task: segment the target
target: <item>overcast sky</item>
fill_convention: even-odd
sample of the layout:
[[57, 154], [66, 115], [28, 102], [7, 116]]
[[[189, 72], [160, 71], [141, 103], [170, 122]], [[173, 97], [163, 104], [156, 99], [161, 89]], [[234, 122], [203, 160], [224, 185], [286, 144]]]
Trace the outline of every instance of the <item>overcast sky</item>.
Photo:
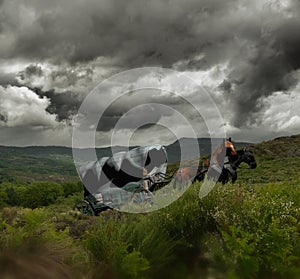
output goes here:
[[[115, 74], [135, 68], [153, 66], [171, 69], [184, 73], [199, 83], [199, 87], [176, 85], [182, 96], [190, 96], [194, 103], [209, 111], [199, 92], [200, 85], [207, 90], [219, 109], [224, 121], [216, 124], [226, 129], [227, 134], [237, 141], [259, 142], [280, 136], [300, 133], [300, 0], [271, 1], [248, 0], [125, 0], [51, 0], [0, 0], [0, 145], [57, 145], [72, 146], [72, 129], [78, 109], [84, 99], [99, 83]], [[153, 142], [167, 144], [175, 140], [174, 132], [180, 136], [192, 136], [185, 125], [178, 123], [175, 111], [183, 114], [196, 129], [196, 137], [209, 137], [205, 122], [185, 100], [166, 91], [146, 91], [126, 95], [109, 106], [97, 127], [97, 146], [109, 145], [112, 132], [119, 138], [118, 144], [122, 144], [122, 138], [131, 135], [131, 144], [145, 145]], [[114, 92], [107, 90], [100, 93], [97, 103], [101, 108], [101, 100], [107, 99]], [[162, 85], [167, 91], [169, 82], [176, 83], [176, 79], [171, 75], [162, 81]], [[134, 131], [141, 118], [151, 124]], [[174, 112], [149, 104], [154, 102], [170, 107]], [[124, 82], [124, 89], [134, 85]], [[166, 128], [154, 123], [165, 123]], [[142, 78], [151, 80], [151, 75]], [[142, 103], [147, 105], [139, 108]]]

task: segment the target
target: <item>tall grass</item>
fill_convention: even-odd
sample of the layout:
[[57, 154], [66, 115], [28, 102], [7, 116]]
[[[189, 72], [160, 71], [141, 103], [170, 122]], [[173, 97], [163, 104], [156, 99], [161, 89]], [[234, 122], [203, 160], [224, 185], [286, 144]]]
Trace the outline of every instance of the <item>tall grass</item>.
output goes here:
[[[182, 196], [175, 191], [168, 194], [181, 197], [174, 202], [158, 211], [141, 214], [133, 214], [109, 210], [96, 217], [83, 216], [71, 210], [72, 206], [82, 193], [58, 198], [55, 203], [43, 208], [31, 210], [18, 207], [2, 208], [0, 216], [0, 263], [7, 251], [28, 251], [27, 247], [34, 244], [33, 254], [40, 255], [39, 249], [52, 252], [56, 255], [57, 261], [76, 277], [81, 278], [264, 278], [300, 278], [300, 182], [298, 173], [299, 159], [286, 160], [274, 158], [258, 157], [258, 169], [252, 170], [242, 167], [238, 171], [238, 180], [236, 184], [216, 185], [193, 184]], [[155, 201], [160, 206], [164, 202], [172, 200], [172, 196], [161, 194]], [[205, 187], [213, 189], [205, 192]]]

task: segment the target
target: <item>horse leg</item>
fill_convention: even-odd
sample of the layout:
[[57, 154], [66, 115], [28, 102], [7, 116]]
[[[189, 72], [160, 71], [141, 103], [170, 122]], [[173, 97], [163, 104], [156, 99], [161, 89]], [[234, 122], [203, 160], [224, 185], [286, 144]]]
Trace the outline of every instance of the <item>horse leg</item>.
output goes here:
[[187, 181], [187, 177], [185, 173], [183, 173], [181, 178], [181, 182], [180, 182], [178, 190], [181, 191], [184, 186], [185, 185]]
[[173, 185], [173, 189], [177, 189], [177, 184], [179, 181], [179, 177], [176, 175], [174, 179]]
[[222, 173], [221, 173], [219, 178], [218, 181], [219, 182], [223, 183], [221, 184], [224, 185], [228, 182], [228, 171], [227, 173], [226, 169], [223, 168]]
[[235, 170], [232, 175], [232, 183], [236, 183], [235, 182], [237, 179], [237, 173]]
[[176, 184], [177, 180], [178, 179], [174, 178], [173, 187], [173, 189], [176, 189]]
[[180, 186], [181, 184], [183, 179], [182, 174], [182, 170], [178, 170], [175, 176], [173, 185], [173, 189], [177, 189], [177, 184], [179, 183]]
[[227, 168], [228, 173], [230, 174], [232, 179], [232, 183], [236, 183], [235, 182], [237, 179], [237, 173], [235, 169], [233, 169], [231, 165], [228, 165]]
[[194, 178], [192, 182], [193, 183], [197, 181], [200, 182], [204, 180], [204, 174], [200, 173], [198, 174], [194, 177]]

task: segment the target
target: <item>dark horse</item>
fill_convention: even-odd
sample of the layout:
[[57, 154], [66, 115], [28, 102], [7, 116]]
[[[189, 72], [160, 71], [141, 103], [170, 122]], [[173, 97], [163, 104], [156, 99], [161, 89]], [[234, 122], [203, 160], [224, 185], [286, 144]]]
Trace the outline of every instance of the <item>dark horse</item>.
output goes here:
[[210, 168], [207, 173], [207, 178], [216, 180], [216, 178], [218, 182], [222, 182], [224, 184], [228, 182], [231, 176], [232, 183], [236, 182], [237, 176], [237, 169], [240, 165], [243, 162], [249, 165], [250, 168], [253, 169], [257, 167], [257, 163], [256, 163], [253, 152], [250, 150], [243, 149], [241, 150], [237, 150], [237, 154], [229, 156], [229, 162], [225, 164], [224, 164], [222, 169], [217, 165], [211, 165]]

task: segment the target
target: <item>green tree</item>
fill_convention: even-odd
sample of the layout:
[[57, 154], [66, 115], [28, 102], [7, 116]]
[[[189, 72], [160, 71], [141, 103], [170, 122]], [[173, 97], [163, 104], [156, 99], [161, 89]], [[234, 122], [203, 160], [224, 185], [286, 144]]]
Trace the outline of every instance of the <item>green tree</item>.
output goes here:
[[32, 208], [36, 208], [42, 206], [46, 206], [53, 203], [57, 200], [57, 198], [64, 195], [63, 187], [59, 184], [58, 183], [46, 182], [34, 182], [28, 186], [21, 189], [20, 190], [20, 197], [21, 205], [25, 207]]
[[8, 199], [8, 204], [12, 206], [15, 206], [20, 205], [20, 198], [18, 192], [15, 188], [17, 187], [10, 186], [6, 188], [5, 187], [5, 191], [7, 195]]
[[78, 182], [65, 182], [61, 184], [63, 188], [65, 198], [66, 197], [68, 197], [68, 196], [73, 194], [77, 192], [81, 192], [83, 190], [83, 186], [81, 182], [80, 181]]
[[2, 190], [0, 190], [0, 208], [6, 206], [8, 203], [8, 196], [6, 192]]

